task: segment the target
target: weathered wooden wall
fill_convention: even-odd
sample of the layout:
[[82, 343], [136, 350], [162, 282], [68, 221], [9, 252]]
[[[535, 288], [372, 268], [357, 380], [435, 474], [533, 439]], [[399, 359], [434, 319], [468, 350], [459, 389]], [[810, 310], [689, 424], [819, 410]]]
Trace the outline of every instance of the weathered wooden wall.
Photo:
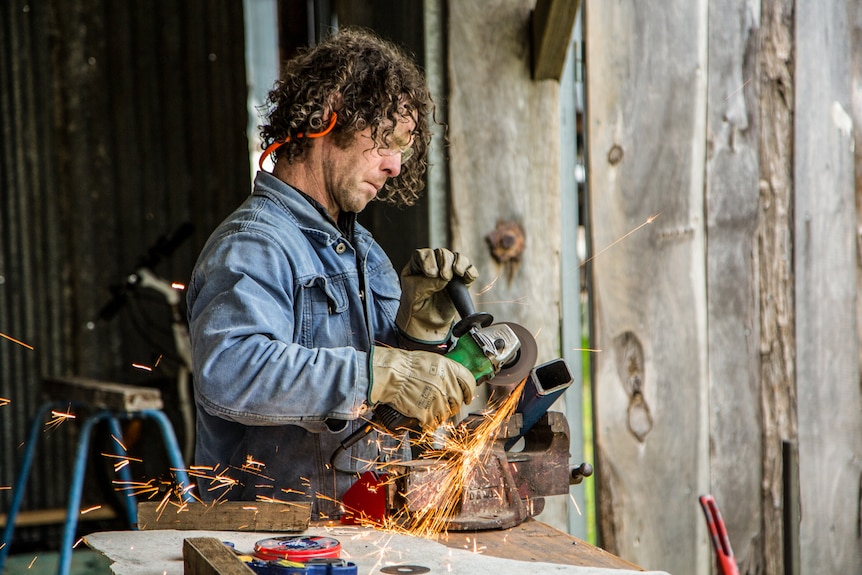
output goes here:
[[[524, 326], [537, 336], [540, 362], [560, 357], [560, 236], [559, 83], [553, 80], [535, 81], [531, 80], [529, 37], [530, 13], [535, 3], [525, 0], [490, 0], [483, 2], [448, 2], [449, 149], [451, 234], [453, 247], [469, 255], [481, 272], [478, 284], [489, 287], [483, 294], [479, 288], [472, 290], [477, 308], [492, 313], [497, 321], [512, 321]], [[518, 225], [524, 233], [523, 255], [502, 265], [492, 258], [485, 238], [500, 221]], [[566, 530], [565, 501], [545, 517], [547, 521]]]
[[[586, 3], [588, 174], [594, 252], [620, 239], [655, 212], [659, 217], [592, 261], [594, 332], [596, 391], [600, 532], [606, 547], [644, 566], [679, 573], [708, 573], [713, 562], [696, 496], [713, 492], [722, 508], [742, 573], [815, 573], [860, 572], [862, 556], [857, 534], [862, 440], [858, 323], [858, 204], [862, 192], [853, 145], [860, 116], [860, 8], [849, 0], [809, 3], [787, 1], [707, 0], [665, 3], [661, 8], [619, 0]], [[798, 467], [785, 467], [781, 452], [786, 441], [798, 447]], [[784, 509], [801, 507], [801, 518], [785, 524]]]
[[854, 185], [854, 126], [851, 114], [852, 89], [851, 16], [857, 0], [833, 0], [820, 3], [798, 2], [796, 6], [795, 48], [794, 169], [794, 239], [797, 419], [801, 521], [799, 528], [800, 572], [862, 572], [862, 546], [860, 542], [860, 521], [862, 477], [862, 389], [859, 369], [856, 308], [857, 224]]
[[678, 573], [706, 573], [703, 529], [695, 497], [707, 488], [708, 456], [707, 427], [707, 370], [704, 163], [706, 103], [706, 1], [675, 0], [659, 8], [640, 1], [589, 2], [585, 4], [588, 179], [593, 251], [598, 253], [648, 221], [652, 221], [592, 260], [592, 311], [594, 347], [603, 351], [594, 355], [594, 398], [600, 533], [605, 546], [643, 566]]
[[[171, 348], [170, 336], [149, 341], [139, 336], [124, 313], [110, 322], [96, 321], [101, 306], [110, 298], [109, 286], [123, 281], [147, 246], [188, 220], [197, 227], [193, 237], [155, 271], [185, 283], [200, 247], [217, 222], [249, 192], [242, 0], [128, 3], [108, 0], [65, 0], [32, 2], [13, 0], [0, 3], [0, 278], [0, 331], [34, 347], [32, 351], [4, 339], [0, 340], [0, 396], [12, 402], [0, 408], [0, 486], [11, 486], [28, 421], [40, 400], [40, 379], [47, 375], [76, 375], [129, 382], [169, 382], [174, 364], [167, 361], [153, 375], [132, 368], [132, 362], [150, 363]], [[24, 509], [65, 506], [73, 433], [51, 433], [47, 449], [40, 451]], [[161, 328], [167, 327], [168, 314], [159, 307], [147, 309]], [[0, 490], [0, 514], [6, 510], [11, 490]]]

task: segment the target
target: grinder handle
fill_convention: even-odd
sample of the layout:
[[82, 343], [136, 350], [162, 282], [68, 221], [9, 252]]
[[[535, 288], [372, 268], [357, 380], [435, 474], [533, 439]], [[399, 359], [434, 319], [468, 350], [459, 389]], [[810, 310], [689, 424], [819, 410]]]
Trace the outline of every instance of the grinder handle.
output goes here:
[[446, 291], [461, 319], [453, 328], [453, 336], [460, 337], [467, 333], [473, 326], [486, 327], [493, 322], [493, 316], [485, 312], [476, 312], [473, 302], [463, 278], [464, 277], [456, 276], [446, 285]]

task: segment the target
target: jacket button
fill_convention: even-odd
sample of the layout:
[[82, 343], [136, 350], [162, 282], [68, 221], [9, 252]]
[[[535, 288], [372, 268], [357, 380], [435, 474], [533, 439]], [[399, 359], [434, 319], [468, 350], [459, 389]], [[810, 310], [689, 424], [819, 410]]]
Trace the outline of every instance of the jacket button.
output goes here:
[[346, 247], [345, 243], [341, 242], [340, 242], [336, 245], [335, 249], [338, 254], [341, 254], [345, 252], [346, 248]]

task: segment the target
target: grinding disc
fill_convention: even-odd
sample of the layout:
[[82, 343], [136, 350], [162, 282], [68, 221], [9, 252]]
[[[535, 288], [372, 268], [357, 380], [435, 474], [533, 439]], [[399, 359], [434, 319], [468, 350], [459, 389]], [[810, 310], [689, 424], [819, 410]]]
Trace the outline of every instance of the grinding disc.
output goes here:
[[516, 323], [500, 322], [510, 327], [520, 342], [520, 348], [514, 360], [505, 365], [501, 369], [488, 383], [491, 387], [514, 387], [527, 377], [536, 364], [538, 353], [537, 344], [532, 334], [524, 327]]
[[392, 566], [388, 566], [380, 568], [381, 573], [384, 573], [390, 575], [416, 575], [430, 572], [430, 568], [418, 565], [396, 565]]

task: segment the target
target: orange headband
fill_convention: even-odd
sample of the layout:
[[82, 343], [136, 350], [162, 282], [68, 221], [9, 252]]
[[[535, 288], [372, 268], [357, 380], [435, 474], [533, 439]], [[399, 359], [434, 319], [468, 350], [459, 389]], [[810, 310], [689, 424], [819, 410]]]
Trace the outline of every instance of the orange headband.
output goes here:
[[[330, 120], [328, 126], [320, 132], [311, 133], [306, 136], [304, 133], [298, 133], [295, 137], [300, 138], [306, 137], [309, 138], [317, 138], [325, 136], [332, 131], [336, 123], [337, 114], [334, 110], [331, 114]], [[260, 169], [263, 170], [263, 164], [266, 158], [274, 152], [278, 148], [289, 141], [291, 136], [287, 136], [284, 140], [275, 141], [266, 148], [260, 157], [259, 162]]]

